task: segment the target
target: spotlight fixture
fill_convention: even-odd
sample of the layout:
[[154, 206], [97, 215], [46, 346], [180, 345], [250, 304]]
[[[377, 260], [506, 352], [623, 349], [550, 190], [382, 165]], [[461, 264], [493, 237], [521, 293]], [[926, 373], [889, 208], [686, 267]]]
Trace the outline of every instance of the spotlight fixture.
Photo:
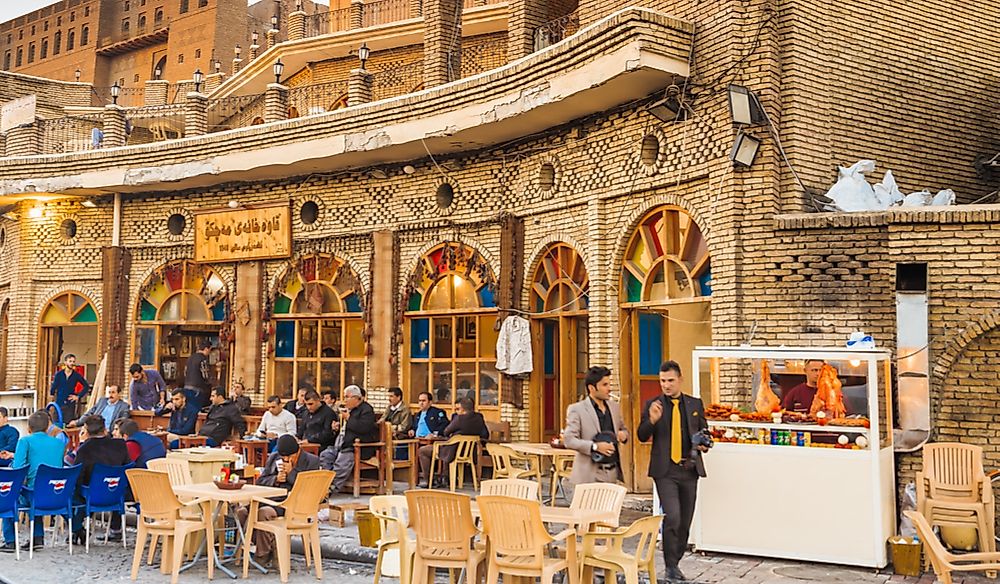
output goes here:
[[360, 69], [365, 69], [365, 65], [370, 55], [370, 50], [365, 42], [358, 48], [358, 57], [360, 61]]
[[44, 210], [42, 206], [34, 206], [29, 209], [27, 214], [29, 218], [36, 219], [40, 218], [44, 215]]
[[240, 204], [237, 200], [232, 200], [228, 202], [228, 207], [234, 209], [239, 208]]
[[761, 140], [741, 130], [737, 134], [733, 148], [730, 154], [730, 159], [736, 167], [748, 168], [752, 165], [759, 150], [761, 144]]
[[117, 81], [112, 85], [110, 90], [114, 106], [117, 105], [117, 100], [120, 94], [121, 88]]
[[686, 120], [688, 113], [687, 107], [681, 103], [680, 96], [680, 89], [675, 85], [671, 85], [667, 90], [664, 98], [652, 103], [646, 108], [647, 112], [654, 116], [662, 122], [669, 123]]
[[280, 84], [284, 66], [280, 58], [273, 64], [273, 70], [275, 77], [275, 83]]
[[193, 79], [195, 86], [195, 93], [199, 93], [201, 84], [205, 76], [199, 68], [194, 71], [193, 75]]
[[12, 211], [8, 211], [0, 215], [1, 218], [11, 221], [17, 221], [18, 219], [18, 215]]
[[388, 179], [388, 174], [384, 171], [380, 169], [371, 169], [369, 173], [370, 178], [381, 180]]
[[745, 125], [753, 125], [758, 124], [764, 121], [763, 113], [759, 105], [759, 101], [752, 91], [743, 86], [735, 85], [729, 85], [728, 90], [729, 104], [732, 120], [734, 124]]
[[88, 208], [94, 208], [98, 205], [92, 200], [88, 200], [81, 201], [81, 206]]

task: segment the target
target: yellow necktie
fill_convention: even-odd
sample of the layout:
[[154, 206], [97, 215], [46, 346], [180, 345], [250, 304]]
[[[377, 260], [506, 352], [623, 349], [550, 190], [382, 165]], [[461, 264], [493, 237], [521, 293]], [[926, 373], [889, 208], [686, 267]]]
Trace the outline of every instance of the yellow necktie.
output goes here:
[[673, 404], [671, 424], [671, 460], [676, 464], [681, 463], [682, 453], [681, 416], [679, 408], [679, 399], [672, 399]]

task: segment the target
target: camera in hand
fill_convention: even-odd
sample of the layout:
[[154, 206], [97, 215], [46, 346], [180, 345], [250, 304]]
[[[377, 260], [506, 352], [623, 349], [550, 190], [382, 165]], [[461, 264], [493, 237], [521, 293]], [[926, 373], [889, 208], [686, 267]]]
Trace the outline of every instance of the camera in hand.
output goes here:
[[698, 448], [703, 446], [707, 449], [711, 449], [714, 445], [714, 439], [710, 432], [706, 429], [691, 435], [691, 449], [689, 454], [687, 463], [689, 467], [694, 467], [694, 460], [703, 453]]

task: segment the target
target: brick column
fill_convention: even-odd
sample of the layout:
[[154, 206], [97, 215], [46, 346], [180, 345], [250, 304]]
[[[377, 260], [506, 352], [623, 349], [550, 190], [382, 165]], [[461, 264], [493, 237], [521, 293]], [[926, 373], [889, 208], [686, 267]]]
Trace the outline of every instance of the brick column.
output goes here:
[[267, 48], [273, 47], [277, 42], [277, 38], [279, 31], [275, 29], [271, 29], [266, 32], [265, 36], [267, 45]]
[[349, 73], [348, 98], [348, 106], [352, 106], [370, 102], [372, 99], [372, 76], [364, 69], [352, 69]]
[[168, 80], [149, 80], [145, 82], [144, 97], [144, 106], [157, 106], [167, 104], [169, 85]]
[[409, 14], [410, 18], [415, 18], [422, 15], [423, 11], [422, 0], [409, 0]]
[[125, 110], [121, 106], [110, 104], [105, 106], [103, 113], [103, 128], [104, 138], [102, 146], [108, 148], [125, 146], [127, 140], [126, 129], [126, 121]]
[[289, 92], [287, 87], [283, 85], [275, 83], [269, 83], [267, 87], [265, 95], [265, 111], [264, 118], [265, 122], [273, 122], [288, 119], [288, 104]]
[[36, 124], [33, 123], [9, 129], [5, 136], [5, 152], [6, 156], [29, 156], [39, 154], [39, 142], [37, 128]]
[[509, 0], [508, 39], [508, 60], [514, 60], [528, 55], [534, 52], [534, 40], [535, 30], [546, 22], [547, 14], [545, 1], [539, 0]]
[[349, 19], [349, 29], [358, 29], [362, 27], [363, 20], [364, 4], [363, 0], [351, 0]]
[[204, 86], [204, 93], [209, 96], [213, 91], [219, 87], [225, 79], [225, 74], [220, 72], [218, 73], [213, 73], [205, 75], [203, 86]]
[[101, 342], [100, 353], [108, 354], [108, 362], [106, 384], [116, 384], [122, 389], [127, 366], [125, 348], [127, 343], [126, 322], [129, 300], [129, 276], [131, 265], [131, 252], [126, 248], [118, 246], [108, 246], [102, 248], [103, 309], [101, 313]]
[[243, 60], [240, 58], [234, 58], [232, 62], [232, 74], [235, 75], [240, 71], [243, 65]]
[[399, 276], [395, 272], [397, 268], [394, 261], [394, 233], [390, 231], [378, 231], [373, 234], [374, 257], [373, 255], [370, 306], [366, 307], [371, 316], [372, 330], [370, 345], [371, 353], [369, 361], [369, 386], [382, 388], [395, 386], [398, 378], [397, 365], [392, 358], [393, 342], [396, 332], [394, 314], [394, 284]]
[[208, 127], [208, 119], [207, 110], [208, 100], [207, 96], [201, 93], [189, 92], [186, 96], [184, 111], [185, 115], [185, 136], [197, 136], [206, 134]]
[[460, 77], [461, 24], [462, 0], [426, 0], [424, 7], [425, 32], [424, 37], [424, 81], [425, 87], [443, 84]]
[[306, 13], [300, 10], [296, 10], [288, 15], [288, 37], [290, 41], [301, 40], [299, 39], [305, 38], [305, 25]]

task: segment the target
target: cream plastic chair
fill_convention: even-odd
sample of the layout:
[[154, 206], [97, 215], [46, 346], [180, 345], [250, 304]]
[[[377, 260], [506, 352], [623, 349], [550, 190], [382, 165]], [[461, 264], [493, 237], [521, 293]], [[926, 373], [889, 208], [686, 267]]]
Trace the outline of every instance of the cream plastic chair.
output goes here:
[[474, 487], [478, 492], [479, 486], [479, 479], [475, 462], [476, 452], [480, 445], [480, 438], [476, 436], [455, 435], [447, 440], [435, 442], [433, 446], [430, 472], [433, 473], [440, 456], [439, 452], [442, 447], [452, 446], [456, 447], [455, 457], [449, 464], [449, 484], [451, 492], [456, 490], [456, 478], [458, 488], [462, 488], [464, 484], [464, 471], [459, 475], [458, 470], [461, 465], [467, 465], [472, 475]]
[[[950, 553], [938, 538], [929, 522], [921, 513], [914, 511], [905, 511], [904, 515], [912, 521], [924, 546], [925, 553], [938, 579], [944, 584], [952, 584], [951, 572], [955, 571], [968, 572], [984, 571], [988, 574], [1000, 570], [1000, 555], [996, 552], [988, 552], [970, 553], [958, 555]], [[941, 524], [948, 527], [948, 522]]]
[[[614, 521], [601, 524], [608, 527], [618, 527], [620, 514], [628, 488], [621, 485], [604, 483], [585, 483], [575, 486], [572, 500], [570, 504], [571, 509], [594, 511], [610, 511], [614, 513]], [[581, 525], [581, 533], [593, 530]]]
[[487, 443], [486, 449], [492, 461], [493, 469], [492, 479], [518, 479], [532, 477], [541, 485], [541, 473], [538, 458], [533, 456], [523, 456], [508, 446], [495, 443]]
[[550, 535], [541, 519], [540, 502], [507, 497], [483, 496], [477, 500], [486, 536], [489, 542], [489, 552], [486, 584], [497, 584], [500, 575], [518, 577], [539, 578], [541, 584], [552, 584], [555, 574], [565, 570], [568, 575], [569, 584], [578, 584], [579, 576], [576, 553], [569, 553], [559, 557], [551, 557], [549, 545], [557, 541], [565, 541], [571, 538], [575, 541], [576, 533], [573, 529], [566, 529], [556, 535]]
[[[149, 470], [168, 473], [171, 487], [194, 484], [190, 468], [189, 461], [185, 459], [171, 458], [165, 458], [149, 460], [146, 465]], [[181, 511], [181, 518], [189, 520], [200, 520], [201, 515], [199, 510], [185, 506]], [[185, 546], [185, 553], [188, 558], [193, 557], [200, 543], [200, 538], [192, 538]], [[153, 534], [146, 565], [152, 565], [158, 535]], [[177, 497], [182, 502], [188, 501], [190, 497]]]
[[[581, 553], [581, 565], [583, 573], [583, 582], [592, 582], [594, 568], [605, 570], [605, 582], [614, 582], [616, 572], [623, 572], [627, 584], [638, 584], [638, 575], [641, 570], [646, 572], [650, 582], [656, 582], [655, 560], [656, 540], [662, 521], [662, 515], [655, 515], [637, 520], [627, 528], [585, 534], [583, 538], [583, 547]], [[632, 555], [624, 551], [625, 541], [637, 537], [635, 551]]]
[[976, 528], [980, 552], [996, 552], [995, 527], [995, 510], [992, 486], [984, 471], [982, 460], [982, 447], [960, 443], [933, 443], [923, 446], [923, 468], [916, 476], [917, 496], [917, 509], [932, 527], [947, 524], [951, 527]]
[[481, 482], [480, 496], [504, 496], [528, 500], [538, 500], [539, 488], [539, 484], [533, 481], [513, 478], [503, 479], [485, 480]]
[[571, 476], [572, 472], [574, 457], [568, 456], [556, 456], [553, 461], [552, 474], [550, 486], [550, 504], [556, 507], [556, 499], [562, 480], [567, 479]]
[[485, 558], [485, 550], [472, 544], [472, 540], [479, 532], [475, 525], [471, 509], [471, 500], [467, 495], [433, 490], [413, 490], [405, 492], [410, 519], [410, 526], [416, 534], [412, 580], [412, 584], [433, 584], [433, 570], [441, 567], [450, 571], [465, 569], [468, 575], [467, 582], [478, 582], [481, 574], [479, 568]]
[[[281, 583], [287, 583], [290, 570], [290, 545], [292, 536], [301, 536], [306, 565], [314, 564], [317, 579], [322, 579], [322, 567], [317, 514], [319, 506], [326, 498], [335, 473], [327, 470], [315, 470], [298, 473], [293, 487], [284, 502], [278, 504], [266, 498], [254, 497], [251, 501], [246, 531], [246, 542], [252, 541], [253, 530], [262, 530], [272, 533], [275, 537]], [[261, 503], [283, 508], [284, 515], [269, 521], [257, 521], [257, 512]], [[250, 545], [243, 545], [243, 578], [247, 579], [250, 560]]]
[[[213, 531], [207, 521], [200, 518], [196, 520], [183, 519], [181, 513], [182, 509], [196, 507], [206, 503], [208, 499], [197, 499], [184, 503], [180, 502], [174, 494], [167, 475], [162, 472], [139, 469], [129, 469], [126, 473], [135, 498], [140, 506], [140, 514], [137, 523], [137, 534], [131, 573], [131, 579], [136, 581], [147, 536], [151, 536], [150, 545], [150, 556], [155, 547], [158, 536], [163, 539], [161, 558], [161, 572], [171, 574], [171, 583], [176, 584], [183, 555], [185, 541], [189, 536], [203, 531], [210, 547], [213, 545]], [[213, 579], [214, 562], [208, 562], [208, 578]], [[207, 505], [201, 509], [203, 513], [208, 512]]]
[[379, 521], [381, 529], [381, 536], [377, 543], [378, 553], [375, 569], [374, 584], [379, 583], [383, 568], [383, 562], [387, 552], [394, 551], [399, 555], [399, 572], [400, 584], [410, 584], [412, 576], [412, 558], [414, 551], [415, 542], [410, 539], [408, 535], [409, 516], [406, 497], [402, 495], [373, 496], [369, 502], [369, 508], [372, 513]]

